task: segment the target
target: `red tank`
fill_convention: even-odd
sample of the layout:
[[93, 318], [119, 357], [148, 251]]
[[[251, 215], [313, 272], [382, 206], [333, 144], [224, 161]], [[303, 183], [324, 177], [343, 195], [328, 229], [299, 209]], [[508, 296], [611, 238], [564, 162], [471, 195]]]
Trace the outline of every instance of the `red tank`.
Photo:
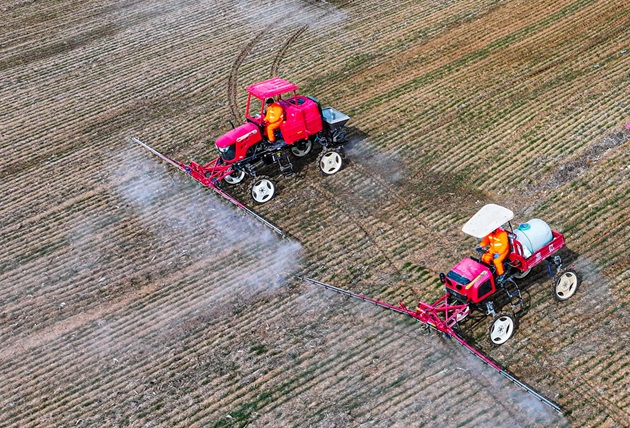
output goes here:
[[299, 140], [303, 140], [322, 131], [322, 120], [319, 107], [315, 101], [303, 96], [296, 96], [286, 100], [282, 100], [280, 104], [284, 111], [285, 116], [285, 120], [280, 128], [284, 140], [289, 146]]

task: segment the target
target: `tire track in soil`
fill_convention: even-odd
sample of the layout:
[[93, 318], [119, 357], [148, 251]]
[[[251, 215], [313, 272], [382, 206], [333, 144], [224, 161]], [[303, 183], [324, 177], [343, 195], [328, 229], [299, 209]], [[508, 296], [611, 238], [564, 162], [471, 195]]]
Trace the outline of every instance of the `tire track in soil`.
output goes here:
[[[389, 264], [394, 268], [398, 277], [405, 285], [417, 298], [422, 299], [418, 294], [414, 286], [408, 282], [398, 266], [389, 255], [391, 252], [378, 243], [374, 237], [354, 214], [343, 208], [344, 203], [336, 193], [324, 187], [322, 183], [318, 182], [313, 182], [313, 188], [328, 197], [328, 200], [333, 201], [333, 205], [353, 222], [365, 235]], [[368, 170], [367, 168], [356, 163], [351, 163], [352, 167], [358, 172], [368, 178], [372, 179], [374, 183], [386, 192], [387, 194], [392, 196], [396, 204], [410, 212], [414, 211], [410, 203], [397, 193], [398, 192], [385, 182], [384, 178], [379, 175]], [[399, 228], [403, 229], [412, 228], [419, 225], [424, 229], [429, 230], [430, 228], [425, 222], [417, 221], [412, 225], [405, 221], [401, 221], [400, 219], [390, 218], [390, 224], [395, 223]], [[434, 237], [434, 241], [441, 241], [445, 246], [450, 244], [445, 236], [439, 234]], [[358, 206], [363, 204], [350, 194], [345, 194], [344, 199], [357, 202]], [[416, 192], [411, 191], [412, 194], [417, 195]], [[430, 260], [423, 259], [430, 264]]]
[[239, 117], [239, 113], [240, 109], [237, 102], [238, 82], [238, 72], [240, 67], [260, 38], [272, 28], [280, 20], [277, 20], [273, 23], [268, 25], [251, 40], [241, 51], [232, 65], [228, 79], [228, 91], [227, 95], [232, 117], [235, 122], [240, 122]]
[[[408, 200], [399, 194], [399, 190], [389, 185], [383, 177], [376, 173], [370, 171], [365, 167], [355, 162], [351, 165], [366, 176], [370, 178], [393, 198], [399, 206], [404, 208], [413, 213], [415, 209]], [[441, 242], [446, 247], [450, 246], [451, 242], [442, 234], [433, 234], [432, 240], [435, 242]], [[411, 194], [422, 199], [422, 195], [415, 191], [411, 186], [404, 184], [404, 189], [406, 193]], [[414, 222], [413, 226], [419, 225], [424, 229], [428, 231], [432, 228], [425, 222], [419, 219]], [[408, 225], [397, 219], [391, 219], [403, 228], [410, 227], [413, 225]]]
[[[365, 167], [353, 161], [352, 166], [360, 172], [372, 180], [383, 189], [394, 199], [399, 206], [412, 210], [412, 206], [409, 204], [405, 198], [399, 195], [397, 190], [393, 188], [385, 182], [384, 178], [379, 175], [370, 171]], [[428, 230], [429, 226], [424, 221], [418, 220], [417, 224], [423, 228]], [[415, 196], [420, 196], [415, 192], [411, 189], [404, 189], [408, 192], [411, 193]]]
[[[359, 230], [361, 230], [391, 267], [393, 267], [399, 279], [403, 280], [404, 276], [395, 262], [389, 255], [389, 254], [378, 242], [367, 229], [367, 228], [362, 225], [360, 219], [357, 219], [356, 216], [351, 213], [343, 207], [343, 203], [338, 195], [327, 189], [320, 183], [314, 181], [313, 188], [321, 194], [327, 196], [328, 200], [333, 201], [333, 206], [335, 207], [345, 215], [356, 225]], [[413, 287], [407, 284], [407, 287], [413, 291]], [[345, 197], [350, 198], [347, 194]]]
[[[282, 19], [278, 19], [267, 26], [255, 36], [252, 39], [241, 51], [232, 65], [228, 79], [228, 99], [232, 117], [235, 122], [240, 122], [240, 108], [237, 101], [238, 85], [238, 72], [242, 64], [258, 41], [275, 26], [282, 21]], [[282, 56], [292, 42], [296, 39], [306, 30], [307, 26], [303, 26], [292, 36], [285, 43], [281, 49]], [[272, 75], [276, 74], [273, 67], [278, 68], [281, 56], [277, 55], [272, 68]]]
[[274, 59], [271, 69], [271, 76], [276, 76], [278, 72], [279, 66], [285, 54], [291, 45], [308, 29], [308, 25], [303, 25], [296, 30], [285, 42], [279, 50]]
[[[228, 100], [233, 120], [239, 123], [239, 113], [240, 109], [237, 102], [238, 82], [238, 72], [242, 64], [260, 38], [271, 30], [286, 18], [282, 16], [269, 24], [250, 41], [241, 51], [232, 65], [228, 79]], [[286, 52], [293, 43], [308, 29], [308, 25], [302, 25], [287, 39], [274, 58], [270, 72], [273, 77], [278, 71], [281, 61]], [[323, 8], [315, 3], [311, 0], [304, 0], [308, 4], [323, 9]], [[337, 8], [342, 8], [354, 0], [349, 0], [340, 4]], [[332, 13], [336, 8], [326, 12], [322, 16]]]

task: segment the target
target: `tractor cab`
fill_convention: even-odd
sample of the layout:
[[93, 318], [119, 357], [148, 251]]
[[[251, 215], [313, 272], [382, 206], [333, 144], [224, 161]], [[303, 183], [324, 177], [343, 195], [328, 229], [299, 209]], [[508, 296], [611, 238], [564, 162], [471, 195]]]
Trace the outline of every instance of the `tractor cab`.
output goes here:
[[280, 78], [273, 78], [247, 87], [248, 95], [245, 116], [248, 122], [258, 125], [261, 131], [263, 130], [263, 122], [265, 114], [265, 99], [273, 98], [282, 108], [284, 119], [280, 127], [281, 138], [289, 146], [296, 142], [305, 140], [322, 131], [323, 127], [321, 110], [318, 101], [311, 97], [297, 95], [298, 87], [292, 83]]
[[[282, 105], [282, 98], [285, 97], [293, 98], [297, 97], [297, 86], [281, 78], [274, 78], [251, 85], [246, 88], [248, 95], [245, 113], [245, 117], [247, 121], [262, 127], [265, 114], [265, 99], [272, 98], [277, 101]], [[285, 110], [283, 106], [283, 111]]]
[[323, 131], [322, 114], [318, 101], [311, 97], [302, 96], [297, 93], [298, 87], [289, 81], [279, 78], [273, 78], [246, 87], [248, 95], [245, 113], [246, 122], [218, 138], [215, 143], [223, 163], [230, 164], [252, 157], [256, 154], [258, 144], [267, 140], [264, 134], [265, 101], [271, 97], [282, 107], [284, 119], [280, 127], [281, 142], [287, 145], [292, 145], [297, 142], [303, 142]]
[[[462, 303], [479, 303], [496, 292], [496, 284], [494, 274], [494, 267], [486, 264], [475, 258], [467, 257], [461, 261], [445, 275], [440, 276], [448, 291], [456, 300]], [[466, 223], [462, 228], [463, 232], [476, 238], [481, 239], [514, 218], [513, 212], [506, 208], [493, 204], [488, 204], [483, 207], [472, 217]]]

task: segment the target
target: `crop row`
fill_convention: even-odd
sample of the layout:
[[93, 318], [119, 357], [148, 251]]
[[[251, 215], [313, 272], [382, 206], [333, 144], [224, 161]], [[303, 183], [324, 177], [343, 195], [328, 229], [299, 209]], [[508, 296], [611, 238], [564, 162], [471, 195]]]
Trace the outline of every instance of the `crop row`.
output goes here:
[[[497, 375], [474, 364], [435, 336], [420, 336], [416, 326], [360, 302], [354, 303], [287, 281], [296, 272], [389, 301], [430, 300], [440, 294], [435, 274], [469, 252], [475, 243], [458, 229], [479, 204], [492, 200], [515, 208], [521, 221], [531, 212], [563, 230], [574, 254], [566, 257], [585, 277], [579, 295], [562, 305], [552, 301], [543, 268], [531, 278], [532, 309], [509, 345], [487, 353], [567, 408], [582, 427], [624, 420], [628, 399], [625, 377], [629, 366], [622, 347], [627, 308], [623, 287], [629, 281], [623, 250], [606, 244], [604, 222], [614, 238], [629, 232], [623, 200], [628, 194], [620, 143], [599, 159], [590, 158], [590, 143], [628, 114], [621, 97], [627, 85], [625, 57], [617, 55], [619, 31], [627, 20], [613, 2], [463, 2], [435, 4], [389, 1], [376, 6], [349, 2], [340, 12], [328, 5], [297, 5], [311, 19], [307, 24], [280, 19], [294, 7], [278, 8], [272, 23], [225, 1], [215, 5], [131, 5], [123, 12], [105, 8], [77, 15], [63, 15], [33, 29], [33, 39], [16, 31], [11, 49], [0, 60], [12, 91], [0, 91], [0, 99], [14, 109], [5, 113], [2, 212], [10, 221], [3, 225], [1, 281], [9, 285], [3, 298], [5, 348], [2, 356], [4, 424], [106, 424], [235, 425], [248, 423], [296, 425], [376, 423], [476, 426], [489, 423], [562, 424], [556, 417], [532, 415], [512, 393], [515, 387], [496, 383]], [[272, 68], [353, 117], [355, 147], [348, 152], [352, 163], [335, 177], [320, 177], [311, 163], [297, 180], [278, 180], [281, 192], [273, 203], [255, 208], [301, 243], [278, 240], [173, 171], [126, 141], [125, 136], [137, 134], [176, 159], [208, 160], [213, 154], [204, 143], [224, 131], [232, 95], [242, 107], [245, 85], [268, 76]], [[71, 49], [56, 53], [35, 41], [46, 30], [62, 29]], [[512, 176], [495, 184], [484, 177], [518, 153]], [[585, 158], [590, 162], [582, 173], [564, 177], [561, 171]], [[98, 29], [114, 21], [119, 30], [99, 36]], [[479, 404], [472, 410], [452, 406], [473, 398]], [[248, 202], [244, 184], [229, 191]], [[23, 57], [33, 61], [18, 63], [15, 54], [25, 46]], [[268, 35], [254, 40], [263, 25], [270, 25]], [[229, 76], [237, 85], [236, 95], [226, 85]], [[472, 332], [475, 338], [483, 336], [484, 324]], [[46, 186], [36, 181], [44, 168]], [[588, 401], [598, 414], [582, 406]]]

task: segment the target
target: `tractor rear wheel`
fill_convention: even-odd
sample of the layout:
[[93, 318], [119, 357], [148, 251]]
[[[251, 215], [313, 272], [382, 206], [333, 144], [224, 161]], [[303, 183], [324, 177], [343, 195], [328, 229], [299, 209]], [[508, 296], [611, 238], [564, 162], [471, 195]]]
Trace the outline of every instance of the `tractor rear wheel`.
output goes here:
[[488, 334], [489, 339], [492, 345], [497, 346], [501, 345], [511, 338], [518, 328], [518, 320], [514, 315], [507, 313], [499, 313], [494, 318], [489, 327]]
[[554, 281], [553, 288], [553, 297], [558, 301], [564, 301], [568, 299], [574, 295], [580, 285], [580, 281], [575, 270], [571, 269], [567, 269], [560, 272], [556, 277]]
[[235, 171], [230, 174], [224, 177], [224, 181], [229, 184], [231, 185], [235, 185], [241, 182], [245, 176], [245, 172], [243, 171], [237, 172]]
[[275, 195], [275, 184], [269, 177], [265, 176], [259, 176], [254, 178], [250, 187], [250, 193], [252, 197], [256, 203], [261, 204], [265, 203], [271, 200]]
[[343, 164], [343, 159], [340, 153], [334, 150], [325, 150], [318, 156], [317, 163], [319, 168], [322, 173], [326, 175], [331, 175], [336, 173], [342, 168]]
[[299, 141], [293, 144], [290, 149], [292, 154], [299, 158], [303, 157], [307, 155], [311, 152], [312, 147], [312, 143], [310, 139], [306, 139], [308, 140]]
[[525, 277], [531, 272], [531, 267], [530, 269], [514, 274], [514, 277], [518, 279], [521, 279]]

